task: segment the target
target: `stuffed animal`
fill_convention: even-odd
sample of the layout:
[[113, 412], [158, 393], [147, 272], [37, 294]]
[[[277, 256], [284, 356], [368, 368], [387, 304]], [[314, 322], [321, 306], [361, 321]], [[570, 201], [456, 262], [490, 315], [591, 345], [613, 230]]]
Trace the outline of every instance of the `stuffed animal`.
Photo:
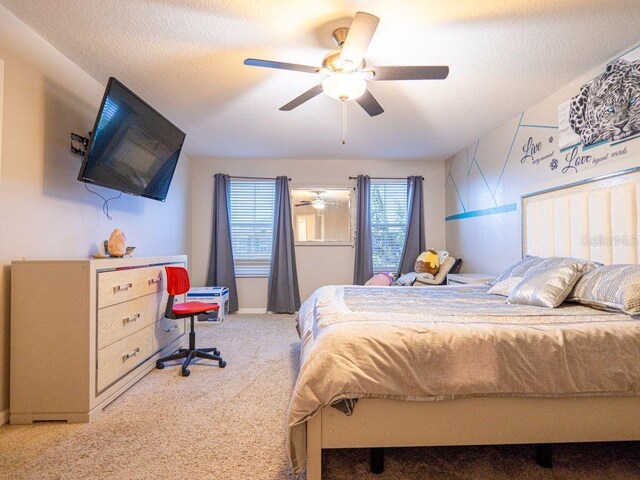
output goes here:
[[416, 273], [428, 273], [435, 276], [438, 272], [440, 267], [440, 260], [438, 252], [432, 249], [426, 251], [421, 253], [416, 260], [414, 268]]

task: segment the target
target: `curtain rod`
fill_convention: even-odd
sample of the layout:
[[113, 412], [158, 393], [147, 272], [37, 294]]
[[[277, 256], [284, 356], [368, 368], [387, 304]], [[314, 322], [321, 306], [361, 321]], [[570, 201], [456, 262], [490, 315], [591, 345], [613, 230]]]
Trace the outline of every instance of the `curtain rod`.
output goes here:
[[[268, 177], [263, 177], [243, 176], [239, 176], [229, 175], [230, 178], [237, 179], [257, 180], [276, 180], [276, 178]], [[288, 177], [288, 181], [291, 181], [292, 179]]]
[[[408, 178], [406, 177], [370, 177], [370, 179], [375, 180], [405, 180]], [[358, 177], [349, 176], [349, 179], [352, 180], [356, 180], [357, 178]], [[424, 179], [424, 177], [420, 177], [422, 178], [423, 181]]]

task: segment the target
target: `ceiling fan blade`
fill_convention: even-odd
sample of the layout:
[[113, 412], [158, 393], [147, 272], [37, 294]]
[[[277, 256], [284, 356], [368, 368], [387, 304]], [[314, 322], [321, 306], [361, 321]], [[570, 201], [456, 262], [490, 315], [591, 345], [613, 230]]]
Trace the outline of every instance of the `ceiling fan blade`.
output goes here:
[[339, 59], [344, 64], [348, 62], [354, 69], [361, 63], [368, 47], [377, 28], [380, 19], [373, 15], [363, 12], [357, 12], [351, 25], [343, 46]]
[[362, 96], [358, 97], [356, 101], [371, 117], [376, 116], [384, 112], [384, 110], [375, 98], [367, 88]]
[[281, 69], [304, 72], [309, 73], [317, 73], [321, 71], [321, 67], [315, 67], [306, 65], [296, 64], [281, 62], [251, 58], [247, 58], [244, 62], [245, 65], [252, 66]]
[[372, 66], [367, 68], [375, 74], [371, 80], [376, 81], [407, 80], [439, 80], [447, 78], [449, 71], [449, 66]]
[[279, 110], [284, 111], [290, 111], [323, 92], [322, 84], [318, 84], [302, 94], [290, 102], [280, 108]]
[[312, 204], [313, 203], [308, 201], [304, 201], [300, 203], [293, 205], [296, 207], [303, 206], [307, 206]]

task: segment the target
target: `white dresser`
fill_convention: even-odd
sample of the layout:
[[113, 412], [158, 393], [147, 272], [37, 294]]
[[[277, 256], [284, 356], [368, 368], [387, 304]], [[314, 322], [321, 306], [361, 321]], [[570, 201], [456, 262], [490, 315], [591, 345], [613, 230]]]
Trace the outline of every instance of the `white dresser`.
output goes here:
[[155, 359], [177, 350], [185, 341], [185, 320], [171, 320], [163, 318], [167, 298], [164, 265], [186, 265], [187, 257], [182, 255], [143, 258], [43, 261], [16, 261], [11, 264], [11, 298], [10, 422], [14, 425], [41, 420], [65, 420], [69, 422], [88, 422], [107, 405], [155, 367]]

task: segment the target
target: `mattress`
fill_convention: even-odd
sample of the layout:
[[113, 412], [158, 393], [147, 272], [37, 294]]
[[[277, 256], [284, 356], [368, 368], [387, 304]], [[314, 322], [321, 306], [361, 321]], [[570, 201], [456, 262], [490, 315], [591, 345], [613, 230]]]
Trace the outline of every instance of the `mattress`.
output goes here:
[[505, 297], [487, 294], [488, 287], [481, 285], [435, 287], [383, 287], [329, 286], [318, 289], [301, 307], [298, 316], [298, 329], [301, 339], [301, 365], [288, 410], [289, 440], [289, 457], [296, 472], [304, 466], [306, 438], [305, 422], [321, 408], [351, 399], [366, 398], [382, 398], [415, 401], [433, 401], [473, 396], [514, 396], [537, 397], [640, 395], [640, 318], [567, 303], [556, 309], [531, 306], [506, 304]]

